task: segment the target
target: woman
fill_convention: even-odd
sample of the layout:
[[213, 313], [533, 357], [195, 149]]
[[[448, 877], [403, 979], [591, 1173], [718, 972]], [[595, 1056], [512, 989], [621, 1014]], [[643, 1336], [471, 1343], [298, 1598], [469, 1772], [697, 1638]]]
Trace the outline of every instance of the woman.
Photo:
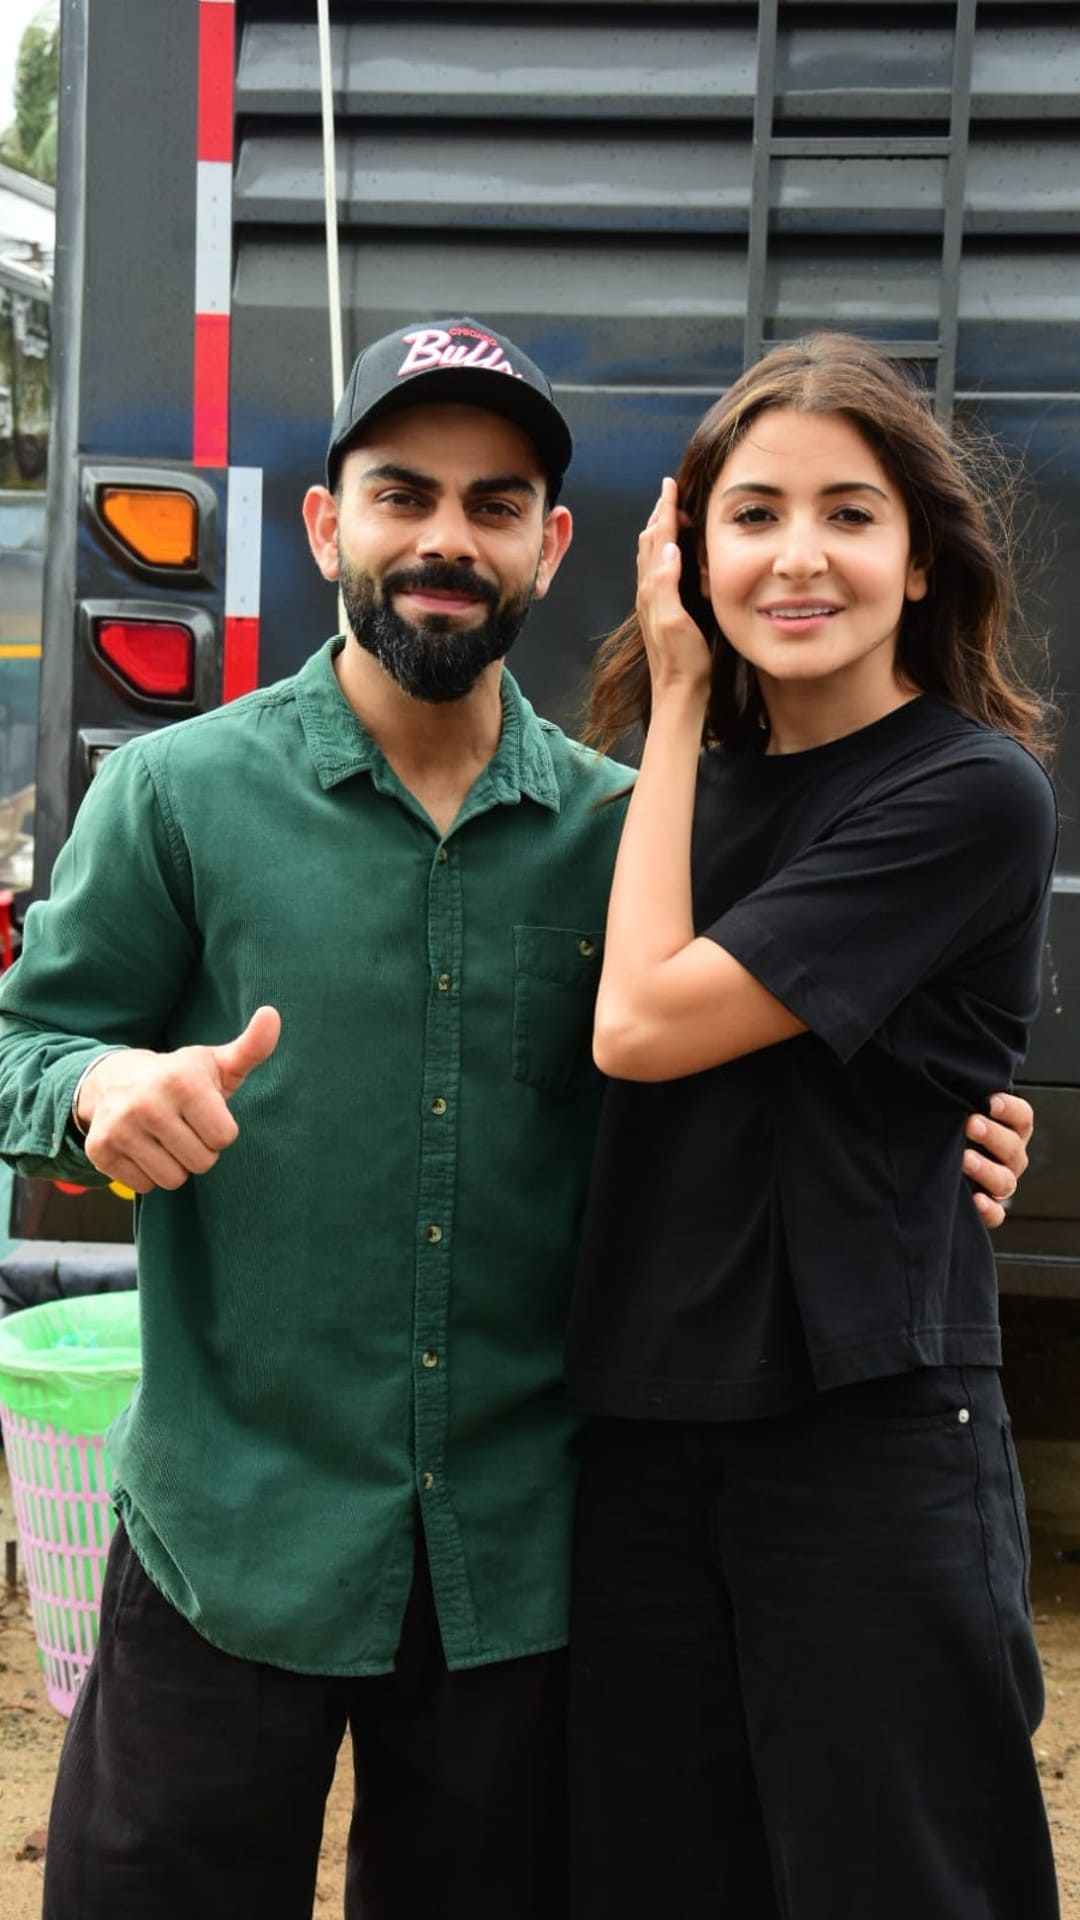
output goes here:
[[574, 1920], [1050, 1920], [1059, 1909], [1031, 1738], [1043, 1697], [1027, 1602], [1023, 1500], [1000, 1390], [994, 1259], [959, 1166], [965, 1112], [1015, 1072], [1034, 1015], [1056, 837], [1053, 794], [1040, 762], [1042, 714], [1007, 658], [1011, 583], [974, 481], [913, 386], [863, 342], [832, 334], [778, 349], [744, 375], [702, 421], [640, 540], [637, 613], [605, 646], [593, 699], [594, 736], [608, 742], [635, 716], [649, 728], [614, 879], [594, 1041], [597, 1063], [610, 1076], [568, 1353], [571, 1392], [587, 1414], [573, 1627]]

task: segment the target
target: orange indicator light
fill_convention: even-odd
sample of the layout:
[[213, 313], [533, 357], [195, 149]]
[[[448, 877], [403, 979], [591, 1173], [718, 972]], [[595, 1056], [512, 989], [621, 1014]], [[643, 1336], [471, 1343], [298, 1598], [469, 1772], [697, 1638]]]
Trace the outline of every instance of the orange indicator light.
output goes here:
[[145, 564], [166, 568], [191, 568], [198, 563], [198, 520], [195, 500], [186, 492], [151, 488], [129, 488], [101, 487], [98, 496], [99, 510], [106, 525], [133, 555]]

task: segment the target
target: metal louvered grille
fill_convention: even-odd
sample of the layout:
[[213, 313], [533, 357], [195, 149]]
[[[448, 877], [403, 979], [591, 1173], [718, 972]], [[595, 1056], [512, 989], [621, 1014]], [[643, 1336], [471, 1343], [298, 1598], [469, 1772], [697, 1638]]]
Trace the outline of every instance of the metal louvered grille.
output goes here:
[[[528, 328], [568, 380], [714, 388], [736, 370], [743, 352], [756, 76], [756, 5], [411, 6], [332, 8], [345, 302], [355, 345], [378, 323], [437, 303], [449, 311], [474, 306]], [[946, 159], [910, 148], [913, 136], [933, 147], [949, 129], [953, 5], [781, 5], [778, 24], [774, 134], [779, 141], [843, 136], [856, 151], [827, 158], [781, 152], [771, 163], [762, 334], [771, 338], [837, 319], [880, 337], [935, 338]], [[965, 250], [957, 290], [960, 388], [1071, 385], [1080, 289], [1071, 281], [1061, 239], [1080, 234], [1080, 18], [1069, 7], [982, 3], [974, 43], [970, 153], [964, 185]], [[261, 308], [280, 299], [283, 249], [314, 306], [320, 298], [322, 179], [315, 32], [310, 20], [246, 7], [238, 65], [236, 200], [239, 298]]]

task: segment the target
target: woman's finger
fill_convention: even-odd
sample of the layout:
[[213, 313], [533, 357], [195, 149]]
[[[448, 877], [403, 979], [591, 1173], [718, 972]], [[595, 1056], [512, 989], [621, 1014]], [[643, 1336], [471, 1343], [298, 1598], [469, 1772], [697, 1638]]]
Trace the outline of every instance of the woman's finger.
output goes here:
[[663, 594], [678, 593], [678, 586], [681, 574], [682, 558], [678, 545], [671, 541], [653, 540], [643, 544], [639, 550], [638, 571], [638, 586], [639, 598], [654, 588]]

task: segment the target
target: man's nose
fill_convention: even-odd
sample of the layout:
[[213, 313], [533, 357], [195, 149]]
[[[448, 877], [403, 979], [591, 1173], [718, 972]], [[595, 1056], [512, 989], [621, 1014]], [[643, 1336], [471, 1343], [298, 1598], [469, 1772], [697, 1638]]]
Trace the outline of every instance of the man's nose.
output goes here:
[[441, 502], [424, 521], [418, 533], [417, 552], [429, 558], [440, 558], [449, 562], [474, 563], [479, 554], [474, 526], [461, 502], [447, 500]]

